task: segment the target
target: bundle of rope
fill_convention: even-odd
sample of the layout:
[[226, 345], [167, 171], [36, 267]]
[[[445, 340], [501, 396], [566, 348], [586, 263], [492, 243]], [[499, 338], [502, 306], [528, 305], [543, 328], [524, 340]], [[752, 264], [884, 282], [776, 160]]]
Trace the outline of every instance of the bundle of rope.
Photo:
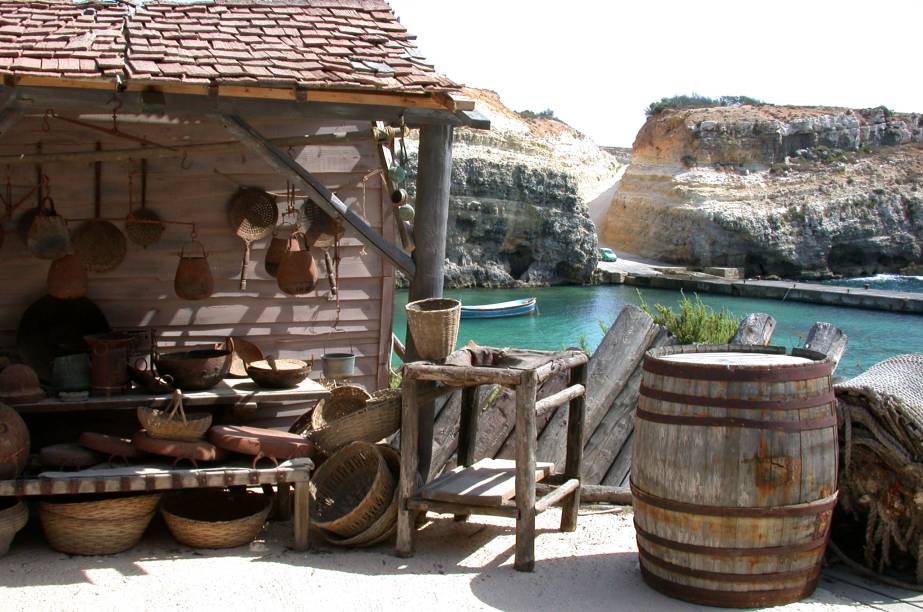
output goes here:
[[843, 452], [839, 487], [841, 508], [858, 521], [865, 521], [864, 559], [867, 566], [881, 572], [895, 565], [898, 556], [911, 557], [916, 563], [916, 581], [923, 584], [923, 352], [892, 357], [877, 364], [862, 374], [836, 386]]

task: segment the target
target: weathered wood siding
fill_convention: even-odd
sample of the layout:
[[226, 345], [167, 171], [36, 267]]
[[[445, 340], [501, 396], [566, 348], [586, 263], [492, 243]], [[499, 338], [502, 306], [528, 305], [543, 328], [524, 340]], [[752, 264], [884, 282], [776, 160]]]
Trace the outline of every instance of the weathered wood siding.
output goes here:
[[[264, 352], [282, 357], [317, 359], [312, 377], [320, 377], [320, 355], [326, 351], [356, 351], [359, 382], [371, 390], [386, 386], [393, 292], [393, 268], [348, 232], [341, 244], [339, 323], [334, 302], [330, 300], [321, 251], [314, 249], [322, 279], [310, 296], [291, 297], [279, 292], [275, 280], [264, 272], [263, 261], [269, 238], [253, 245], [246, 292], [237, 289], [244, 246], [228, 226], [225, 206], [239, 183], [285, 193], [286, 181], [251, 153], [238, 152], [206, 156], [148, 160], [147, 205], [165, 220], [195, 222], [198, 238], [207, 250], [216, 288], [213, 298], [199, 302], [183, 301], [174, 294], [173, 279], [181, 247], [190, 240], [190, 229], [185, 226], [169, 224], [159, 243], [145, 249], [129, 242], [127, 258], [115, 271], [90, 275], [89, 294], [116, 328], [154, 327], [163, 346], [190, 346], [219, 342], [229, 335], [249, 336]], [[362, 177], [379, 166], [371, 135], [368, 143], [298, 147], [288, 151], [386, 236], [393, 240], [393, 220], [380, 179], [373, 177], [361, 188]], [[6, 220], [0, 275], [0, 347], [13, 347], [20, 315], [30, 303], [44, 294], [48, 261], [32, 257], [16, 233], [17, 219], [37, 201], [33, 195]], [[133, 142], [49, 118], [45, 132], [41, 116], [25, 118], [0, 138], [0, 155], [36, 151], [39, 141], [43, 152], [91, 150], [99, 140], [104, 148], [131, 148]], [[119, 129], [166, 146], [234, 140], [221, 126], [204, 118], [119, 117]], [[89, 218], [93, 213], [93, 164], [53, 163], [44, 167], [58, 212], [69, 219]], [[133, 173], [134, 207], [140, 206], [140, 163], [104, 162], [102, 172], [102, 217], [123, 220], [128, 212], [129, 174]], [[372, 125], [318, 118], [300, 123], [268, 117], [246, 117], [270, 138], [319, 134], [368, 129]], [[14, 202], [26, 194], [35, 182], [35, 166], [16, 165], [0, 169], [0, 188], [5, 192], [6, 175], [10, 177]], [[93, 117], [100, 127], [112, 126], [111, 114]], [[279, 198], [280, 213], [285, 210], [284, 197]]]

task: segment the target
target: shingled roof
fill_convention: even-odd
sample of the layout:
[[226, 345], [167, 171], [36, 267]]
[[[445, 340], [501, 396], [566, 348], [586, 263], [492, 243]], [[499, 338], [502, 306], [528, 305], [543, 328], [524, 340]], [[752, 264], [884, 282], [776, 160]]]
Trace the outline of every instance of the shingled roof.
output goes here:
[[460, 86], [438, 73], [419, 56], [410, 36], [383, 0], [290, 0], [266, 2], [239, 0], [183, 3], [147, 2], [137, 8], [122, 3], [99, 1], [76, 3], [69, 0], [34, 1], [0, 0], [0, 75], [111, 82], [113, 86], [137, 84], [193, 84], [382, 91], [405, 93], [434, 93], [458, 90]]

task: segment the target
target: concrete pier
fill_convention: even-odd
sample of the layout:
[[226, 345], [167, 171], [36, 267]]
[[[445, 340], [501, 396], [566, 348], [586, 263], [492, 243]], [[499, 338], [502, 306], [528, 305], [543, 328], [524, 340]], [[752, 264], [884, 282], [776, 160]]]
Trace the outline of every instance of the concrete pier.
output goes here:
[[642, 287], [677, 290], [683, 290], [687, 292], [711, 293], [735, 296], [793, 301], [923, 315], [923, 293], [903, 292], [786, 281], [748, 280], [732, 280], [700, 274], [680, 275], [656, 273], [651, 274], [635, 271], [622, 275], [624, 284]]

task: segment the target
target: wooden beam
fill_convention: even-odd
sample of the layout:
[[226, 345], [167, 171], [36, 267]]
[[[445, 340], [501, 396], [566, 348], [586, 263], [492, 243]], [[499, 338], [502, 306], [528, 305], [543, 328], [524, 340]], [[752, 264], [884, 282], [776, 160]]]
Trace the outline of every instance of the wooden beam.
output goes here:
[[343, 102], [289, 99], [205, 95], [195, 86], [172, 87], [169, 91], [130, 88], [126, 91], [115, 91], [110, 87], [92, 89], [80, 86], [36, 86], [30, 80], [13, 87], [5, 85], [0, 86], [0, 92], [16, 90], [23, 109], [43, 112], [48, 108], [54, 108], [57, 112], [70, 111], [97, 111], [109, 112], [118, 104], [122, 113], [130, 114], [145, 113], [158, 115], [184, 113], [204, 116], [217, 113], [226, 114], [266, 115], [277, 117], [290, 117], [295, 120], [322, 116], [347, 120], [372, 121], [382, 120], [390, 124], [399, 123], [403, 118], [409, 129], [429, 125], [469, 125], [483, 128], [483, 117], [475, 111], [452, 111], [443, 107], [427, 108], [386, 104], [389, 100], [376, 98], [367, 100], [371, 104], [350, 104]]
[[818, 322], [813, 325], [808, 334], [804, 346], [805, 349], [815, 351], [825, 355], [833, 361], [833, 371], [837, 369], [838, 364], [846, 350], [848, 341], [848, 337], [837, 327], [829, 323], [823, 322]]
[[[240, 141], [227, 141], [221, 142], [196, 144], [169, 148], [152, 146], [105, 150], [75, 151], [53, 153], [0, 156], [0, 165], [6, 165], [65, 162], [86, 163], [98, 161], [122, 161], [130, 159], [156, 159], [230, 152], [242, 150], [247, 147]], [[368, 141], [368, 131], [342, 133], [340, 134], [320, 135], [270, 139], [271, 143], [279, 147], [288, 147], [330, 145], [354, 145], [361, 141]], [[0, 135], [3, 131], [3, 122], [0, 118]]]
[[311, 195], [321, 209], [333, 216], [341, 218], [358, 233], [360, 240], [409, 275], [414, 275], [416, 267], [410, 257], [396, 246], [385, 239], [361, 217], [344, 203], [316, 178], [295, 160], [280, 149], [238, 115], [222, 115], [217, 117], [225, 127], [252, 151], [264, 159], [269, 165], [294, 182]]
[[741, 321], [737, 331], [731, 340], [731, 344], [764, 345], [768, 345], [771, 339], [777, 321], [771, 315], [764, 313], [751, 313]]
[[585, 386], [581, 384], [574, 384], [552, 395], [537, 401], [535, 408], [537, 415], [541, 415], [570, 401], [585, 394]]
[[632, 498], [631, 493], [628, 487], [620, 487], [596, 485], [581, 485], [581, 500], [585, 503], [597, 503], [602, 502], [617, 505], [632, 505]]
[[536, 513], [541, 513], [549, 508], [561, 503], [564, 498], [572, 494], [580, 489], [580, 481], [576, 478], [566, 480], [562, 485], [555, 488], [537, 500], [535, 507]]

